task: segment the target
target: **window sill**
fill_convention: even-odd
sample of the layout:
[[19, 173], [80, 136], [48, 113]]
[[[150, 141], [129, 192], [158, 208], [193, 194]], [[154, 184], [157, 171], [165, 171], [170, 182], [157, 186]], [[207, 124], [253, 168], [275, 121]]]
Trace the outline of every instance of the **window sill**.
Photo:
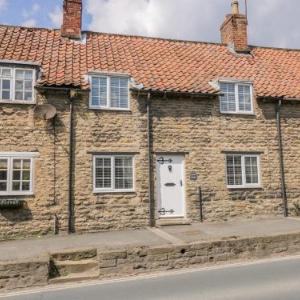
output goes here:
[[257, 189], [262, 189], [262, 186], [260, 185], [256, 185], [258, 186], [227, 186], [227, 189], [232, 190], [242, 190]]
[[114, 194], [123, 193], [134, 194], [137, 192], [134, 190], [95, 190], [94, 189], [93, 194]]
[[28, 196], [32, 196], [36, 195], [32, 192], [28, 193], [0, 193], [0, 197], [17, 197]]
[[36, 101], [25, 101], [9, 100], [0, 100], [0, 104], [26, 104], [31, 105], [36, 104]]
[[245, 116], [255, 116], [257, 115], [253, 112], [224, 112], [220, 111], [220, 114], [223, 115], [230, 115]]
[[113, 111], [126, 112], [130, 112], [132, 111], [128, 108], [124, 109], [126, 108], [122, 109], [124, 108], [117, 108], [101, 107], [94, 107], [90, 106], [89, 109], [93, 110], [104, 111]]

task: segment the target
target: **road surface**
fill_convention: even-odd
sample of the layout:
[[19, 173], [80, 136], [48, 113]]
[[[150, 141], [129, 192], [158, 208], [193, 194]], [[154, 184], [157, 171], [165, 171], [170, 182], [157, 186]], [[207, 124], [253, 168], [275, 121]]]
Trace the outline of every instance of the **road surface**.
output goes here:
[[58, 286], [39, 290], [24, 292], [9, 296], [0, 297], [1, 300], [5, 299], [12, 300], [128, 300], [154, 300], [158, 299], [163, 300], [220, 300], [254, 300], [258, 299], [269, 300], [300, 300], [300, 256], [296, 257], [284, 258], [261, 261], [250, 263], [221, 266], [206, 269], [188, 270], [157, 274], [157, 275], [133, 278], [123, 280], [77, 284], [73, 284], [68, 286]]

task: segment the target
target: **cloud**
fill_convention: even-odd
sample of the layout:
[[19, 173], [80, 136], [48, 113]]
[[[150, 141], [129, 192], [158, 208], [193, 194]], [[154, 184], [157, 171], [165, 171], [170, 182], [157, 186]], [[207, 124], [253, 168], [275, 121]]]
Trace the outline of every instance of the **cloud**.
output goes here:
[[26, 20], [20, 25], [27, 27], [36, 27], [37, 23], [37, 20], [33, 18], [31, 18]]
[[[91, 18], [89, 29], [95, 31], [115, 33], [136, 34], [141, 35], [193, 40], [214, 41], [218, 42], [220, 39], [219, 28], [224, 19], [226, 13], [230, 13], [230, 1], [228, 0], [156, 0], [87, 0], [87, 11]], [[248, 1], [249, 23], [249, 39], [251, 44], [277, 46], [300, 47], [300, 33], [299, 29], [298, 13], [300, 9], [300, 0], [279, 0], [252, 0]], [[240, 1], [241, 5], [241, 10], [244, 11], [243, 5], [244, 1]]]
[[34, 3], [30, 9], [31, 10], [25, 9], [23, 11], [22, 16], [27, 19], [28, 18], [29, 18], [34, 15], [38, 12], [39, 12], [41, 7], [40, 6], [38, 3]]
[[7, 4], [7, 0], [0, 0], [0, 10], [3, 11], [6, 7]]
[[49, 17], [51, 21], [53, 26], [57, 28], [59, 28], [61, 26], [62, 22], [63, 15], [62, 13], [62, 9], [58, 6], [56, 6], [54, 10], [48, 14], [48, 18]]

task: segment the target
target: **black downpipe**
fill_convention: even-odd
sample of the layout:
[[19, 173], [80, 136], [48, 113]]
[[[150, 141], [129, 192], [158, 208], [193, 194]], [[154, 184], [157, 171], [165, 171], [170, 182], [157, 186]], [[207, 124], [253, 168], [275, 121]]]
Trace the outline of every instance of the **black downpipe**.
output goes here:
[[152, 181], [153, 176], [152, 167], [153, 163], [152, 154], [152, 142], [151, 129], [152, 125], [151, 110], [151, 104], [150, 100], [152, 94], [148, 93], [146, 105], [147, 105], [147, 131], [148, 161], [148, 185], [149, 205], [149, 216], [150, 218], [149, 223], [150, 227], [155, 227], [155, 206], [153, 194], [153, 179]]
[[74, 223], [74, 214], [73, 195], [73, 172], [74, 150], [74, 123], [73, 125], [74, 106], [73, 102], [74, 98], [70, 94], [70, 108], [69, 129], [69, 178], [68, 199], [68, 233], [71, 234], [75, 232]]
[[57, 137], [56, 132], [56, 117], [58, 116], [56, 116], [52, 119], [53, 135], [53, 166], [54, 164], [53, 173], [53, 192], [54, 194], [53, 205], [55, 205], [57, 204], [56, 197], [56, 192], [57, 194], [56, 187], [56, 141]]
[[199, 201], [200, 217], [200, 221], [202, 224], [203, 220], [203, 201], [202, 190], [200, 186], [198, 189]]
[[283, 203], [284, 211], [284, 216], [288, 218], [288, 205], [286, 188], [285, 175], [284, 161], [283, 152], [282, 139], [281, 120], [281, 113], [282, 101], [281, 98], [278, 102], [276, 109], [276, 118], [278, 137], [279, 154], [280, 162], [280, 166], [281, 186], [281, 190]]

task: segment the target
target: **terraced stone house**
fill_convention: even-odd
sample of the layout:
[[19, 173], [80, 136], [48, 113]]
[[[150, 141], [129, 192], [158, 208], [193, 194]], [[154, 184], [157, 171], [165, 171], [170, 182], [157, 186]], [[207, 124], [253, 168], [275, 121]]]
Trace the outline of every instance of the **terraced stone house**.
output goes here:
[[270, 215], [283, 215], [299, 213], [300, 184], [300, 50], [248, 46], [246, 15], [240, 14], [237, 0], [232, 2], [232, 11], [221, 26], [221, 43], [196, 42], [81, 31], [82, 0], [65, 0], [63, 24], [60, 30], [0, 25], [0, 239], [67, 232], [89, 232], [206, 221], [205, 222]]

